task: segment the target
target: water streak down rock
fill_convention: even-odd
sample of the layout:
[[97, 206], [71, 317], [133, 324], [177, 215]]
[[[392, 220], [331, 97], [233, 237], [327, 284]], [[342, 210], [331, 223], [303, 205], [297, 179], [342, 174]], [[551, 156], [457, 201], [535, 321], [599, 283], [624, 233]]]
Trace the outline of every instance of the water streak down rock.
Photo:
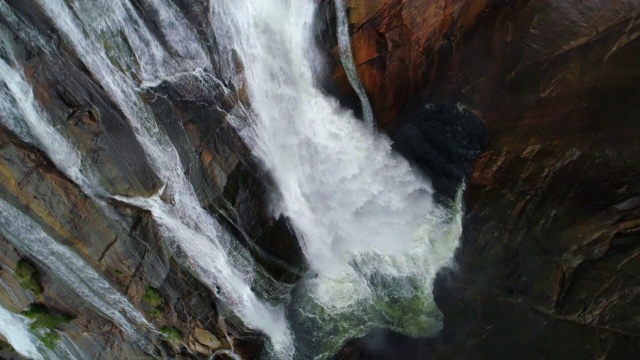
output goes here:
[[[232, 351], [246, 358], [257, 358], [262, 350], [265, 335], [246, 328], [220, 300], [213, 284], [201, 281], [166, 243], [158, 222], [149, 211], [114, 199], [114, 195], [124, 197], [149, 197], [167, 185], [158, 175], [137, 136], [135, 127], [122, 105], [91, 62], [92, 58], [68, 38], [62, 28], [68, 18], [79, 24], [78, 14], [102, 16], [98, 11], [103, 2], [95, 2], [94, 13], [81, 2], [0, 1], [0, 58], [22, 76], [26, 92], [46, 116], [37, 120], [46, 121], [73, 144], [82, 158], [81, 168], [95, 170], [95, 193], [73, 181], [43, 148], [43, 142], [4, 124], [23, 123], [23, 115], [5, 104], [14, 105], [4, 71], [0, 88], [3, 93], [0, 132], [0, 196], [13, 206], [31, 217], [48, 235], [80, 256], [124, 295], [161, 332], [149, 334], [151, 348], [126, 340], [119, 329], [55, 281], [48, 268], [1, 236], [0, 303], [18, 314], [34, 301], [75, 316], [75, 320], [59, 330], [85, 351], [84, 357], [126, 358], [210, 356], [216, 351]], [[126, 39], [106, 33], [92, 45], [111, 55], [109, 64], [138, 87], [129, 100], [144, 103], [159, 131], [171, 132], [171, 145], [177, 150], [185, 177], [194, 189], [199, 206], [241, 241], [230, 245], [248, 249], [258, 260], [264, 281], [256, 282], [255, 291], [279, 301], [306, 266], [286, 219], [273, 219], [267, 205], [270, 184], [266, 175], [261, 172], [226, 118], [228, 112], [240, 98], [238, 92], [221, 84], [213, 85], [215, 60], [207, 67], [143, 83], [138, 72], [140, 65]], [[209, 57], [214, 58], [211, 34], [200, 32], [210, 21], [208, 12], [198, 12], [198, 7], [207, 8], [207, 1], [185, 4], [168, 1], [153, 1], [143, 4], [136, 2], [119, 2], [114, 10], [127, 9], [129, 16], [139, 22], [137, 29], [165, 47], [159, 52], [188, 65]], [[42, 280], [43, 292], [38, 294], [22, 287], [14, 271], [22, 258], [32, 262]], [[207, 331], [220, 340], [221, 346], [190, 349], [188, 340], [197, 329]], [[194, 30], [189, 50], [182, 43], [167, 37], [185, 29]], [[58, 5], [69, 8], [61, 14], [48, 13], [49, 7]], [[153, 291], [159, 300], [151, 304], [146, 300], [148, 291]], [[159, 49], [139, 47], [139, 52]], [[163, 196], [167, 204], [173, 201], [170, 196]], [[95, 21], [92, 26], [111, 25]], [[122, 15], [116, 11], [109, 16]]]

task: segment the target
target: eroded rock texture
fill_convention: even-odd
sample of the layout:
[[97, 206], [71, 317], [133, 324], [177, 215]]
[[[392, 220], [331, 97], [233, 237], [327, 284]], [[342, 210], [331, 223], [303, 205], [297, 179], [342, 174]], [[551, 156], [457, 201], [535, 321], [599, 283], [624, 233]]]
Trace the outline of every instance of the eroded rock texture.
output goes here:
[[[428, 340], [414, 340], [380, 330], [346, 346], [341, 358], [402, 358], [511, 359], [632, 359], [640, 357], [640, 280], [637, 275], [640, 264], [640, 144], [636, 141], [640, 130], [640, 4], [636, 1], [486, 1], [348, 0], [354, 52], [359, 73], [375, 109], [378, 125], [395, 134], [427, 103], [445, 100], [463, 102], [481, 113], [489, 132], [485, 151], [475, 163], [465, 196], [466, 208], [465, 227], [454, 269], [441, 272], [436, 285], [436, 300], [445, 315], [445, 327], [439, 338]], [[335, 92], [355, 103], [340, 67], [334, 69]], [[331, 19], [329, 2], [325, 2], [325, 19]]]
[[[72, 315], [75, 319], [56, 328], [80, 346], [87, 358], [131, 359], [154, 358], [208, 358], [217, 352], [220, 359], [228, 356], [219, 352], [233, 348], [236, 353], [247, 359], [260, 357], [264, 337], [246, 328], [216, 299], [215, 284], [204, 283], [168, 249], [158, 224], [148, 211], [115, 200], [112, 195], [133, 196], [150, 196], [159, 192], [164, 184], [154, 171], [123, 112], [84, 64], [81, 56], [58, 33], [50, 19], [35, 1], [6, 1], [2, 9], [7, 17], [0, 19], [1, 30], [15, 43], [11, 57], [0, 51], [3, 61], [16, 61], [32, 86], [35, 99], [58, 131], [67, 136], [96, 174], [105, 192], [96, 195], [104, 207], [65, 175], [39, 147], [37, 141], [29, 141], [0, 124], [0, 196], [38, 223], [47, 234], [79, 255], [128, 299], [159, 332], [148, 334], [148, 347], [126, 339], [120, 329], [55, 279], [56, 275], [27, 253], [23, 253], [8, 239], [0, 236], [0, 303], [10, 311], [21, 313], [32, 303]], [[207, 68], [198, 73], [180, 74], [178, 78], [141, 87], [140, 95], [152, 111], [160, 130], [168, 133], [202, 206], [245, 246], [274, 281], [294, 282], [305, 267], [305, 261], [286, 219], [273, 219], [267, 204], [271, 185], [225, 116], [240, 98], [236, 91], [224, 91], [201, 79], [211, 78], [216, 69]], [[208, 1], [176, 2], [195, 29], [208, 29]], [[42, 288], [38, 291], [24, 287], [15, 271], [20, 261], [32, 263]], [[156, 15], [141, 3], [135, 2], [140, 15], [152, 30]], [[277, 299], [285, 294], [271, 292], [270, 283], [256, 283], [257, 289]], [[211, 57], [216, 59], [210, 33], [202, 33]], [[14, 356], [10, 349], [0, 341], [0, 358]], [[46, 51], [31, 39], [34, 35], [53, 46]]]

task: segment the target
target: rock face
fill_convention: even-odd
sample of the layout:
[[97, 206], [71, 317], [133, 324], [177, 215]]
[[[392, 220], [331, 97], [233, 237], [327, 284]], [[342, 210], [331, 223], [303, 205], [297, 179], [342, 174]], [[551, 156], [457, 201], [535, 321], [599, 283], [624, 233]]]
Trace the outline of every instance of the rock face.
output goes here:
[[[636, 275], [640, 262], [640, 146], [636, 139], [640, 129], [640, 38], [640, 4], [636, 1], [486, 1], [352, 0], [348, 1], [353, 43], [358, 70], [375, 109], [379, 125], [394, 134], [414, 119], [425, 103], [445, 100], [462, 102], [480, 112], [489, 132], [486, 148], [476, 162], [465, 193], [466, 212], [464, 232], [453, 269], [440, 272], [436, 285], [436, 300], [445, 317], [445, 328], [437, 338], [414, 340], [380, 330], [348, 344], [338, 358], [408, 358], [504, 359], [579, 358], [633, 359], [640, 357], [640, 322], [637, 316], [640, 299], [640, 282]], [[333, 69], [334, 90], [348, 102], [354, 99], [338, 65]], [[323, 41], [331, 52], [331, 41]]]
[[483, 149], [486, 135], [486, 127], [480, 118], [471, 111], [460, 104], [446, 103], [436, 103], [426, 105], [395, 133], [393, 137], [393, 148], [418, 167], [431, 181], [437, 200], [447, 205], [454, 201], [461, 184], [471, 175], [473, 162]]
[[[154, 358], [208, 358], [216, 352], [232, 349], [246, 359], [259, 358], [264, 342], [263, 335], [255, 333], [233, 318], [218, 300], [211, 284], [205, 284], [173, 256], [166, 245], [158, 225], [149, 212], [107, 197], [101, 198], [114, 213], [110, 215], [60, 170], [37, 144], [26, 140], [4, 125], [0, 125], [0, 197], [28, 215], [51, 237], [72, 249], [125, 296], [160, 333], [149, 335], [151, 347], [143, 348], [125, 339], [123, 332], [53, 279], [56, 275], [0, 234], [0, 304], [11, 311], [21, 313], [31, 304], [36, 303], [74, 316], [74, 320], [55, 329], [72, 338], [88, 358], [133, 359]], [[223, 91], [199, 80], [215, 72], [215, 61], [213, 67], [141, 88], [140, 95], [150, 108], [161, 131], [168, 133], [202, 206], [246, 247], [273, 281], [295, 282], [306, 266], [295, 236], [290, 229], [287, 219], [273, 219], [267, 204], [271, 185], [226, 117], [226, 113], [242, 98], [236, 91]], [[158, 192], [164, 184], [154, 171], [123, 112], [84, 64], [81, 56], [61, 36], [36, 1], [8, 1], [1, 7], [0, 32], [15, 42], [10, 55], [2, 43], [0, 55], [5, 62], [12, 58], [19, 64], [32, 87], [35, 100], [49, 116], [53, 125], [75, 145], [82, 156], [96, 171], [100, 184], [109, 194], [127, 196], [149, 196]], [[208, 28], [208, 1], [174, 1], [196, 30]], [[34, 265], [42, 289], [35, 291], [22, 283], [15, 271], [22, 260]], [[150, 29], [155, 29], [156, 14], [140, 2], [132, 2]], [[45, 51], [28, 37], [37, 36], [56, 46]], [[216, 59], [210, 33], [197, 34], [205, 40], [212, 59]], [[15, 356], [11, 350], [0, 342], [0, 358]], [[255, 286], [276, 299], [284, 295], [260, 288], [272, 285], [266, 282]]]
[[[367, 91], [379, 125], [385, 127], [392, 123], [405, 106], [410, 96], [423, 89], [430, 77], [428, 71], [439, 64], [433, 55], [456, 32], [464, 32], [475, 23], [477, 17], [491, 4], [491, 0], [467, 1], [375, 0], [371, 1], [347, 0], [346, 4], [352, 29], [352, 41], [354, 60], [363, 85]], [[352, 95], [344, 70], [337, 68], [333, 75], [339, 92], [344, 95]], [[325, 0], [325, 6], [322, 11], [328, 12], [327, 18], [332, 19], [333, 3]], [[336, 54], [338, 49], [332, 48], [332, 52]]]

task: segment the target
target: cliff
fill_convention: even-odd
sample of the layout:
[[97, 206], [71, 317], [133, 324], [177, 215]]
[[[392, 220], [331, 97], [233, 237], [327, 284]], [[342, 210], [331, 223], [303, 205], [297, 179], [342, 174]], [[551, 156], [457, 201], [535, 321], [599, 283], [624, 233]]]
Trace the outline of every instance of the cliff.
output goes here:
[[[485, 150], [477, 159], [465, 193], [466, 210], [464, 232], [453, 268], [441, 272], [436, 284], [436, 300], [445, 317], [445, 330], [435, 339], [414, 340], [380, 330], [347, 345], [339, 358], [405, 358], [519, 358], [633, 359], [639, 357], [640, 329], [637, 315], [640, 302], [640, 282], [637, 277], [640, 221], [640, 147], [636, 139], [640, 129], [640, 66], [636, 63], [640, 53], [640, 5], [635, 1], [489, 1], [347, 0], [354, 56], [360, 76], [374, 108], [378, 125], [393, 135], [415, 120], [425, 103], [457, 100], [478, 111], [489, 129]], [[330, 55], [333, 82], [326, 87], [352, 106], [358, 103], [341, 69]], [[324, 2], [323, 24], [332, 23], [332, 2]], [[329, 36], [322, 39], [329, 54], [337, 52]]]
[[[52, 272], [48, 266], [0, 234], [0, 305], [15, 313], [22, 314], [31, 306], [39, 306], [45, 315], [68, 314], [69, 321], [50, 323], [46, 331], [65, 334], [83, 351], [82, 358], [206, 358], [217, 352], [219, 357], [227, 357], [223, 351], [233, 349], [244, 358], [257, 358], [262, 351], [263, 335], [248, 329], [220, 302], [209, 284], [199, 279], [188, 265], [173, 256], [159, 230], [159, 225], [149, 212], [101, 193], [92, 197], [57, 167], [32, 139], [27, 139], [2, 124], [12, 120], [6, 111], [0, 125], [0, 197], [27, 215], [53, 239], [71, 249], [139, 309], [157, 332], [146, 333], [144, 341], [132, 341], [115, 325], [79, 297]], [[144, 88], [141, 95], [161, 130], [170, 134], [192, 185], [202, 206], [246, 247], [274, 281], [295, 282], [305, 265], [296, 240], [284, 218], [274, 220], [267, 206], [270, 186], [268, 176], [259, 169], [247, 148], [226, 118], [226, 113], [240, 97], [237, 93], [223, 94], [198, 81], [197, 74], [184, 73], [182, 81], [160, 81]], [[83, 159], [94, 169], [100, 185], [109, 194], [130, 197], [151, 195], [160, 191], [164, 184], [154, 171], [122, 109], [92, 71], [87, 68], [83, 55], [65, 41], [41, 6], [32, 1], [8, 1], [1, 6], [0, 27], [4, 38], [15, 42], [9, 51], [3, 41], [0, 53], [3, 61], [18, 63], [31, 87], [34, 98], [56, 128], [72, 140]], [[184, 3], [177, 0], [177, 5], [194, 27], [203, 28], [208, 20], [206, 1]], [[142, 17], [152, 29], [156, 17], [140, 8]], [[10, 350], [1, 342], [0, 357], [12, 357]], [[179, 86], [190, 86], [187, 97]], [[270, 293], [276, 299], [284, 294]], [[265, 283], [255, 285], [267, 287], [273, 284]], [[202, 71], [212, 73], [216, 70], [209, 68]], [[43, 40], [54, 47], [41, 45]]]

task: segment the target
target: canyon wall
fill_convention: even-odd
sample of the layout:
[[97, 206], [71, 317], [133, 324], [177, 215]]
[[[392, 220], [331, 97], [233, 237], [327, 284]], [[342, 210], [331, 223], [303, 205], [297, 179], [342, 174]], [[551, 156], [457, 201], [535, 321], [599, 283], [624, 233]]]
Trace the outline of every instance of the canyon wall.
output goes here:
[[[465, 229], [453, 269], [441, 271], [436, 288], [436, 299], [445, 316], [445, 329], [436, 339], [414, 340], [380, 330], [347, 345], [339, 358], [391, 358], [406, 350], [406, 358], [491, 358], [546, 359], [579, 358], [634, 359], [640, 355], [640, 281], [636, 275], [640, 265], [640, 143], [636, 142], [640, 129], [640, 4], [636, 1], [570, 1], [352, 0], [347, 2], [355, 61], [380, 127], [393, 135], [409, 124], [428, 102], [458, 101], [476, 110], [487, 124], [488, 134], [485, 150], [477, 159], [465, 193]], [[326, 87], [348, 104], [358, 103], [333, 55], [337, 51], [328, 35], [321, 42], [326, 46], [333, 83]], [[332, 2], [323, 2], [323, 23], [332, 23]]]

